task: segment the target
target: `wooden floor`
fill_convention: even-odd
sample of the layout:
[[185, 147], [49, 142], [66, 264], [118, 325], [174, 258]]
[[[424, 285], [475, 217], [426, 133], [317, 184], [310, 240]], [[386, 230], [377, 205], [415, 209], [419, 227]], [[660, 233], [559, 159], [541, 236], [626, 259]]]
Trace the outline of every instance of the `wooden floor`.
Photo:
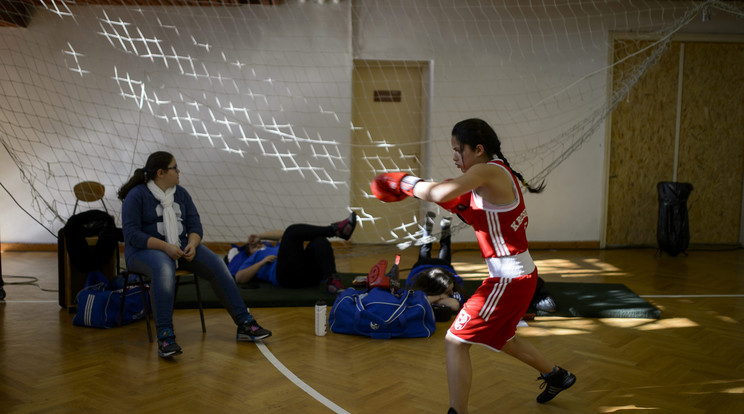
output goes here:
[[[445, 413], [448, 406], [443, 338], [448, 324], [441, 322], [432, 338], [423, 339], [379, 340], [330, 333], [322, 338], [314, 335], [313, 308], [252, 308], [252, 312], [261, 324], [273, 331], [273, 336], [260, 344], [235, 342], [235, 327], [225, 310], [206, 310], [207, 334], [201, 334], [197, 310], [176, 310], [174, 317], [178, 340], [185, 353], [170, 361], [158, 358], [155, 345], [148, 343], [143, 321], [107, 331], [72, 326], [72, 315], [58, 306], [56, 252], [3, 252], [1, 260], [7, 298], [0, 306], [0, 413], [147, 413], [151, 412], [222, 413], [330, 413]], [[575, 281], [623, 283], [663, 311], [661, 320], [621, 319], [539, 318], [518, 331], [557, 363], [577, 373], [577, 384], [544, 406], [533, 401], [539, 392], [536, 371], [505, 355], [473, 347], [474, 373], [470, 413], [744, 413], [744, 250], [691, 251], [688, 257], [657, 256], [655, 249], [532, 251], [543, 277], [548, 281], [567, 282]], [[365, 272], [381, 258], [391, 259], [394, 252], [366, 254], [359, 246], [338, 254], [340, 272]], [[468, 277], [482, 277], [486, 269], [476, 251], [459, 251], [454, 256], [455, 267]], [[9, 275], [38, 277], [38, 286], [10, 284], [26, 281]], [[401, 264], [409, 268], [416, 253], [408, 249]]]

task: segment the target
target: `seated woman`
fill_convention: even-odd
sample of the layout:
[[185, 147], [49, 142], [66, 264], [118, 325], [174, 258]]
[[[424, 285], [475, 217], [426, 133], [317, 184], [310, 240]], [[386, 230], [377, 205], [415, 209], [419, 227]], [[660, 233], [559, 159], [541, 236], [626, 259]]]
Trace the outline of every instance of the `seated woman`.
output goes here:
[[174, 156], [167, 152], [159, 151], [151, 154], [143, 168], [138, 168], [133, 175], [119, 190], [118, 197], [122, 202], [122, 227], [125, 245], [124, 253], [127, 269], [148, 276], [152, 281], [150, 291], [158, 341], [158, 352], [160, 357], [167, 358], [183, 353], [181, 347], [176, 343], [173, 325], [173, 312], [175, 296], [175, 272], [177, 268], [192, 271], [196, 275], [209, 281], [213, 290], [238, 327], [236, 337], [237, 341], [257, 341], [271, 336], [272, 332], [261, 327], [249, 312], [224, 263], [217, 255], [201, 243], [203, 230], [199, 215], [191, 196], [180, 184], [180, 171]]
[[[247, 283], [256, 278], [284, 288], [304, 288], [314, 286], [325, 279], [329, 293], [336, 293], [344, 288], [337, 275], [334, 253], [328, 238], [333, 237], [349, 240], [355, 228], [357, 219], [356, 213], [352, 212], [347, 219], [324, 226], [305, 224], [292, 224], [283, 231], [272, 231], [250, 235], [247, 242], [229, 262], [228, 268], [237, 283]], [[264, 243], [265, 240], [276, 242], [276, 244]]]

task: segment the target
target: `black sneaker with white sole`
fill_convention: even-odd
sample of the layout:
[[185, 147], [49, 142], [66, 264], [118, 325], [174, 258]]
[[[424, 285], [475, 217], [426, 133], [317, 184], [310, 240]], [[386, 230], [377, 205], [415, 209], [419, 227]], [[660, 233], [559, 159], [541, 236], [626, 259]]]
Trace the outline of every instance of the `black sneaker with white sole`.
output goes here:
[[160, 357], [165, 358], [169, 358], [175, 355], [178, 355], [182, 353], [182, 349], [175, 341], [175, 335], [172, 329], [167, 328], [158, 332], [158, 337], [157, 341], [158, 345], [158, 353]]
[[251, 342], [264, 339], [272, 335], [271, 331], [268, 330], [261, 327], [254, 319], [249, 322], [245, 322], [238, 326], [237, 333], [237, 341], [246, 341]]
[[551, 400], [560, 392], [571, 387], [575, 383], [576, 379], [575, 375], [564, 369], [557, 366], [558, 369], [554, 372], [545, 377], [541, 375], [538, 379], [544, 381], [539, 388], [544, 388], [544, 390], [537, 398], [537, 403], [545, 403]]

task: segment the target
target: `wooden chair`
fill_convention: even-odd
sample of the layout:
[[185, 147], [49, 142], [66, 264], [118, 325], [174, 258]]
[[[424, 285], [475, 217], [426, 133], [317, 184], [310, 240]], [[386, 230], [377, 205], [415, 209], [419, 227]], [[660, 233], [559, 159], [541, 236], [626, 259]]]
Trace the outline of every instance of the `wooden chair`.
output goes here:
[[92, 202], [100, 200], [103, 205], [105, 211], [108, 212], [103, 199], [105, 192], [105, 187], [100, 183], [92, 181], [84, 181], [77, 184], [72, 188], [76, 198], [76, 202], [72, 214], [74, 215], [80, 201], [88, 202]]
[[[57, 252], [58, 256], [59, 300], [60, 306], [72, 312], [76, 307], [76, 295], [84, 286], [89, 271], [81, 271], [73, 265], [70, 256], [69, 244], [70, 238], [65, 233], [65, 227], [58, 231], [58, 241]], [[73, 186], [73, 190], [76, 200], [70, 220], [75, 216], [82, 216], [83, 214], [94, 213], [99, 210], [93, 210], [76, 215], [76, 211], [80, 201], [91, 203], [100, 200], [106, 213], [110, 215], [104, 202], [105, 187], [100, 183], [93, 181], [82, 181]], [[102, 271], [110, 280], [116, 276], [119, 268], [119, 256], [117, 248], [113, 248], [111, 252], [111, 259], [100, 265], [96, 270]], [[96, 251], [99, 240], [99, 235], [84, 237], [91, 254]], [[85, 253], [80, 252], [81, 248], [78, 243], [76, 261], [86, 260]], [[105, 244], [109, 241], [112, 234], [108, 230], [101, 234], [106, 236]]]
[[[149, 294], [149, 287], [147, 283], [149, 279], [146, 275], [136, 272], [126, 270], [122, 272], [125, 281], [122, 293], [122, 298], [119, 316], [119, 325], [121, 325], [126, 295], [129, 287], [136, 286], [140, 286], [141, 289], [147, 330], [149, 342], [153, 342], [152, 330], [150, 326], [151, 309], [148, 298]], [[198, 277], [192, 272], [184, 270], [176, 270], [176, 295], [178, 288], [182, 283], [182, 278], [192, 276], [197, 296], [197, 301], [201, 322], [202, 332], [206, 334], [206, 329]], [[130, 275], [135, 276], [134, 280], [130, 281]]]

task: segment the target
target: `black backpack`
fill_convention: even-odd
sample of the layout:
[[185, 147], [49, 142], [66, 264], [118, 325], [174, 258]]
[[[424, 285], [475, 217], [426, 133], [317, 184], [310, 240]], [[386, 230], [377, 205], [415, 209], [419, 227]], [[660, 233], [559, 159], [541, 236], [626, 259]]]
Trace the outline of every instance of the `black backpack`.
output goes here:
[[[98, 270], [111, 258], [112, 252], [118, 249], [118, 243], [123, 240], [122, 230], [116, 227], [114, 220], [107, 212], [96, 210], [89, 210], [71, 216], [63, 228], [67, 249], [71, 264], [77, 271], [86, 274], [94, 270]], [[97, 244], [90, 250], [85, 237], [98, 237]]]
[[673, 256], [686, 251], [690, 240], [687, 201], [693, 188], [690, 183], [674, 182], [659, 182], [657, 185], [658, 192], [659, 208], [657, 230], [657, 239], [660, 250]]

